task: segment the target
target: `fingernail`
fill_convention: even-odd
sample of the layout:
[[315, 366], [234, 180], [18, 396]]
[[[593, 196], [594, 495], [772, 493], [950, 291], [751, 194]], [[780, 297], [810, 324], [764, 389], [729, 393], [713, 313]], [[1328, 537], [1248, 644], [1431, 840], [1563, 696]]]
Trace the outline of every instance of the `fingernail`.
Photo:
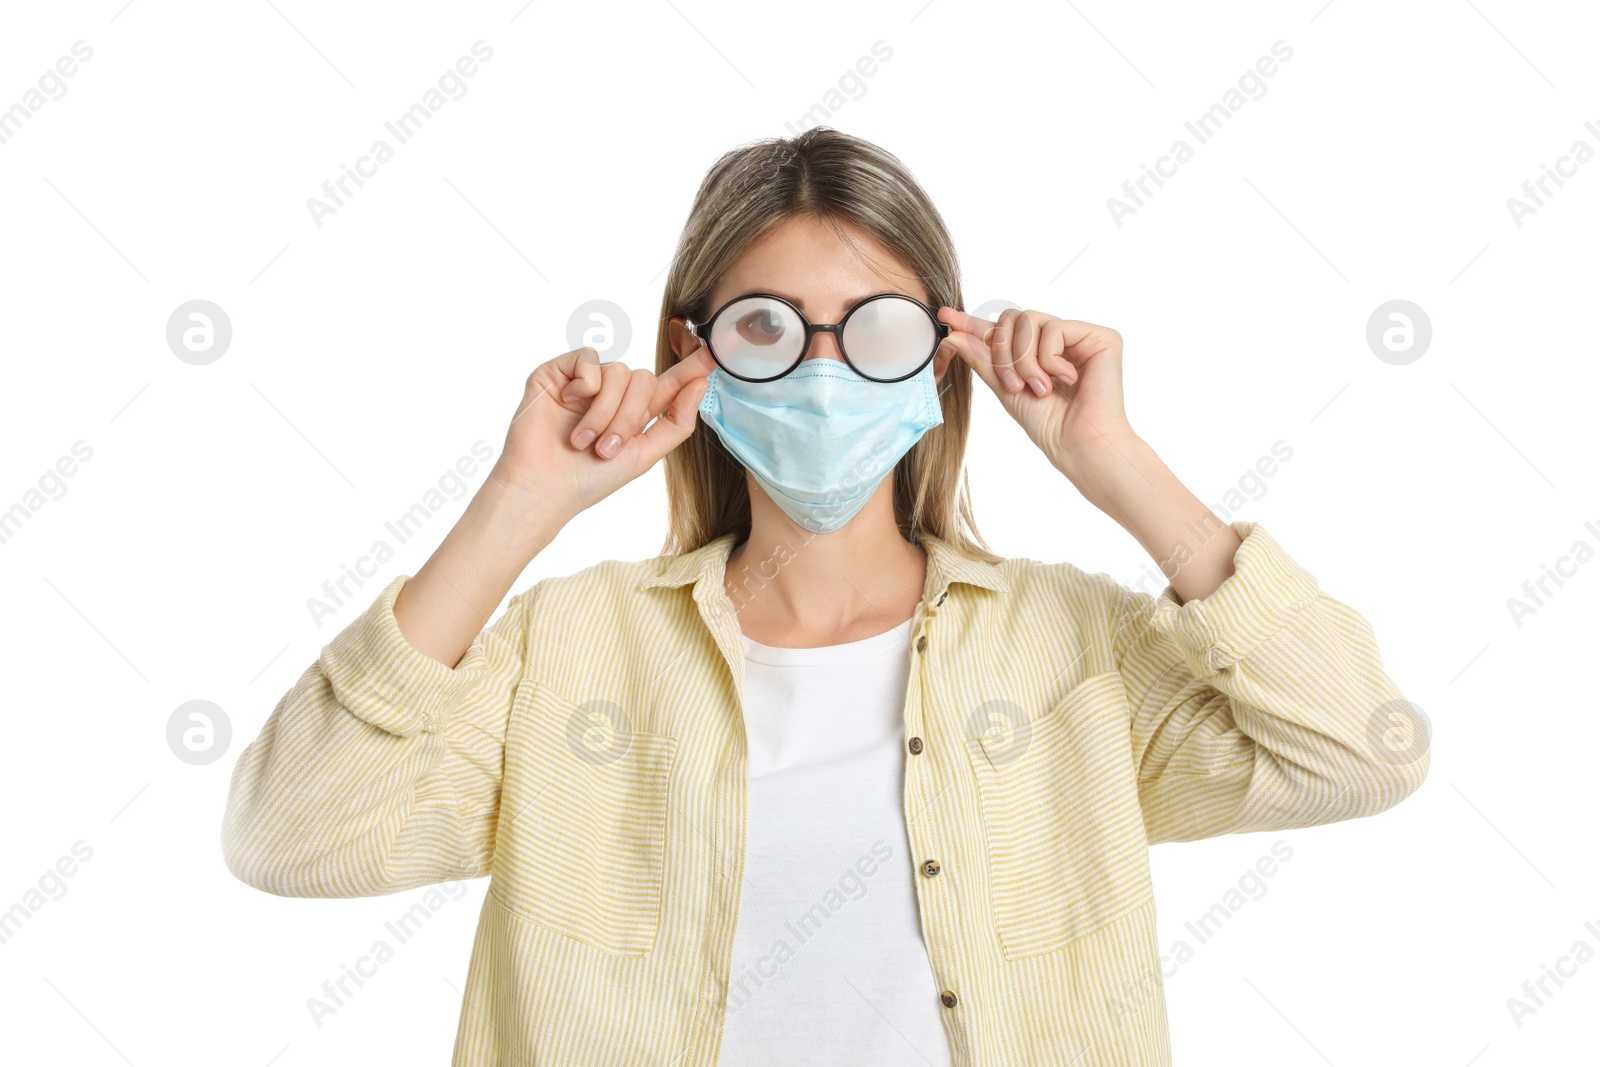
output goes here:
[[573, 403], [578, 399], [576, 395], [569, 391], [563, 393], [561, 398], [564, 403]]
[[598, 449], [601, 455], [608, 458], [619, 448], [621, 441], [619, 434], [611, 433], [601, 440]]
[[1015, 392], [1022, 388], [1022, 382], [1020, 378], [1013, 370], [1007, 368], [1001, 370], [1001, 379], [1008, 391]]
[[1040, 378], [1033, 378], [1029, 380], [1029, 384], [1033, 392], [1039, 397], [1043, 397], [1050, 391], [1050, 387], [1044, 379]]
[[575, 438], [575, 444], [578, 449], [586, 449], [594, 440], [598, 433], [591, 428], [586, 427], [579, 432]]

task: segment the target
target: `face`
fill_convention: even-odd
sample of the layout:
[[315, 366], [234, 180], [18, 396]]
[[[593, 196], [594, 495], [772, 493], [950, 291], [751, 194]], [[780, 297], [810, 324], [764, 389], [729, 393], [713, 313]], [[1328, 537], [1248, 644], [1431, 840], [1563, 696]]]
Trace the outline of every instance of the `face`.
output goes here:
[[[838, 323], [859, 300], [883, 293], [899, 293], [928, 304], [930, 296], [918, 278], [879, 243], [857, 227], [845, 222], [838, 224], [852, 236], [849, 245], [828, 224], [806, 215], [782, 222], [749, 249], [727, 270], [711, 294], [709, 309], [716, 310], [735, 297], [749, 292], [766, 292], [785, 297], [797, 305], [812, 323]], [[821, 332], [814, 336], [803, 359], [829, 359], [844, 362], [835, 336]], [[669, 329], [673, 347], [681, 359], [692, 354], [700, 342], [686, 331], [681, 318], [674, 318]], [[935, 358], [935, 378], [941, 378], [948, 360]]]

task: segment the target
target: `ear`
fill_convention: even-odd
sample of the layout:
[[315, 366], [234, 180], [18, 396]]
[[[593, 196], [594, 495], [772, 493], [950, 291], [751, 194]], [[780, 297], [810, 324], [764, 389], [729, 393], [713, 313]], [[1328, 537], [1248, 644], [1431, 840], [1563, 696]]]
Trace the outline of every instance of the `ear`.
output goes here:
[[954, 348], [950, 348], [947, 356], [944, 351], [948, 346], [942, 346], [935, 356], [933, 367], [935, 382], [942, 385], [944, 377], [950, 364], [961, 357], [955, 353]]
[[673, 316], [668, 321], [669, 341], [679, 360], [685, 360], [701, 347], [701, 341], [688, 331], [686, 316]]

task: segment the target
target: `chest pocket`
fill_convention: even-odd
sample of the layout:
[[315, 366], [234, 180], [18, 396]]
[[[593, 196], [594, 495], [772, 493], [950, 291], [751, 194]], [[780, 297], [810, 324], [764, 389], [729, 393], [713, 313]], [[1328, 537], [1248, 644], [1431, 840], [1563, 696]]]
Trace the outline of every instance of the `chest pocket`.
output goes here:
[[641, 955], [653, 948], [660, 919], [670, 775], [678, 744], [675, 738], [629, 731], [614, 707], [578, 705], [564, 699], [533, 678], [519, 684], [507, 736], [505, 770], [490, 890], [507, 910], [613, 955]]
[[1126, 700], [1120, 676], [1114, 672], [1083, 680], [1048, 712], [1033, 721], [967, 738], [967, 749], [977, 780], [983, 816], [994, 924], [1004, 957], [1016, 960], [1060, 949], [1153, 899], [1144, 827], [1131, 751]]

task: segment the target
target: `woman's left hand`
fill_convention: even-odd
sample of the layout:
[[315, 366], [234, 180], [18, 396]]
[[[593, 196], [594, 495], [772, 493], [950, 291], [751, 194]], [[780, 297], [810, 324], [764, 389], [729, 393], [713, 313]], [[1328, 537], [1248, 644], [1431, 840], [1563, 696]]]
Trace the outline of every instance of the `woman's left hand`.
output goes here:
[[1115, 460], [1121, 441], [1136, 437], [1125, 415], [1122, 390], [1122, 337], [1115, 329], [1079, 321], [1062, 319], [1036, 311], [1003, 310], [997, 324], [946, 306], [937, 312], [939, 320], [952, 328], [936, 359], [935, 373], [941, 376], [950, 359], [959, 354], [994, 391], [1006, 409], [1056, 467], [1076, 483], [1096, 465]]

